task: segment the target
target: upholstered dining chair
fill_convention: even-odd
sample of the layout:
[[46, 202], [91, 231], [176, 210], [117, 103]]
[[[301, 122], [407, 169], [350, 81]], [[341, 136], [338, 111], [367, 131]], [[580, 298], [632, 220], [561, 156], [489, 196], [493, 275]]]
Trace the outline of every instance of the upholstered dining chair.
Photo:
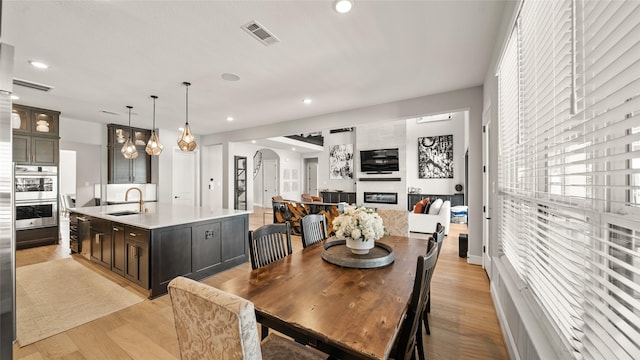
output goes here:
[[307, 247], [327, 239], [328, 238], [327, 227], [327, 223], [326, 218], [324, 214], [310, 214], [303, 217], [301, 223], [301, 235], [303, 248]]
[[396, 236], [409, 236], [409, 213], [403, 210], [383, 209], [377, 209], [376, 211], [383, 220], [383, 224], [389, 235]]
[[437, 246], [434, 240], [430, 239], [429, 244], [429, 250], [425, 256], [420, 255], [417, 259], [416, 272], [412, 294], [409, 303], [406, 316], [401, 324], [400, 331], [391, 353], [391, 358], [397, 360], [404, 360], [415, 359], [417, 352], [419, 360], [424, 360], [424, 351], [422, 343], [421, 320], [422, 309], [424, 309], [425, 304], [437, 258]]
[[283, 258], [292, 253], [291, 234], [289, 223], [279, 223], [275, 224], [267, 224], [253, 231], [249, 231], [249, 250], [252, 269], [256, 269], [264, 266]]
[[183, 277], [176, 277], [168, 284], [168, 290], [172, 304], [181, 358], [182, 360], [201, 359], [234, 360], [239, 359], [255, 360], [264, 359], [326, 359], [326, 355], [274, 334], [270, 334], [261, 342], [258, 335], [254, 305], [250, 301], [208, 285]]
[[[437, 257], [438, 259], [442, 248], [445, 235], [445, 227], [441, 223], [437, 223], [436, 230], [433, 234], [431, 238], [435, 241], [437, 248]], [[430, 290], [428, 296], [428, 297], [423, 314], [423, 323], [427, 334], [430, 335], [430, 331], [428, 319], [428, 313], [430, 313], [430, 305], [431, 301]]]

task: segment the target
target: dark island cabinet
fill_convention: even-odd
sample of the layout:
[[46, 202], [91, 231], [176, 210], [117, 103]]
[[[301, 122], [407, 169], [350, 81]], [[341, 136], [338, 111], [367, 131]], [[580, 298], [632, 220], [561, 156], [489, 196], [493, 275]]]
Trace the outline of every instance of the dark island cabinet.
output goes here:
[[150, 243], [151, 259], [151, 298], [167, 293], [167, 284], [176, 276], [183, 276], [198, 280], [248, 261], [248, 215], [236, 215], [190, 224], [180, 225], [152, 230]]
[[128, 226], [125, 229], [124, 252], [125, 262], [124, 277], [146, 289], [149, 289], [149, 232], [145, 230]]
[[[209, 220], [186, 224], [156, 228], [150, 230], [101, 218], [96, 216], [80, 215], [90, 222], [90, 234], [91, 238], [90, 253], [91, 260], [109, 269], [145, 289], [150, 290], [150, 298], [166, 294], [168, 283], [177, 276], [183, 276], [199, 280], [248, 261], [248, 214], [238, 214]], [[71, 216], [75, 217], [78, 213], [72, 212]]]
[[98, 218], [92, 218], [90, 225], [91, 242], [90, 249], [90, 259], [111, 270], [112, 264], [112, 226], [111, 221]]
[[112, 265], [111, 270], [124, 277], [125, 265], [125, 227], [120, 224], [115, 223], [112, 227]]

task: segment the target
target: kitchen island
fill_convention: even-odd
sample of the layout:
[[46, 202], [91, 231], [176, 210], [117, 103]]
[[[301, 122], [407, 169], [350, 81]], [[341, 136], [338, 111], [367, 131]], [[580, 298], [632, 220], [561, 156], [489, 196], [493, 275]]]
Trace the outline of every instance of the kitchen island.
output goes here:
[[[89, 221], [89, 231], [84, 237], [88, 239], [90, 259], [148, 290], [150, 299], [167, 293], [168, 282], [179, 275], [198, 280], [248, 261], [248, 211], [182, 206], [159, 203], [145, 203], [145, 211], [140, 212], [137, 203], [104, 206], [82, 207], [70, 209], [71, 218], [80, 220], [85, 224]], [[82, 242], [81, 234], [73, 234], [74, 228], [81, 228], [70, 223], [70, 240]]]

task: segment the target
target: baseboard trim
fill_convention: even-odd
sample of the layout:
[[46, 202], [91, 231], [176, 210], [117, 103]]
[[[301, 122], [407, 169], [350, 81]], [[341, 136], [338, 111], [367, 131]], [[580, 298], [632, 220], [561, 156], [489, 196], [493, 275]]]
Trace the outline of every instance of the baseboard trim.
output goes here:
[[496, 292], [495, 283], [493, 280], [490, 284], [490, 292], [495, 305], [494, 305], [502, 330], [503, 335], [509, 355], [510, 359], [517, 360], [521, 359], [517, 346], [516, 342], [508, 323], [505, 312], [499, 297]]
[[467, 252], [467, 261], [469, 264], [478, 265], [482, 265], [482, 256], [470, 255]]

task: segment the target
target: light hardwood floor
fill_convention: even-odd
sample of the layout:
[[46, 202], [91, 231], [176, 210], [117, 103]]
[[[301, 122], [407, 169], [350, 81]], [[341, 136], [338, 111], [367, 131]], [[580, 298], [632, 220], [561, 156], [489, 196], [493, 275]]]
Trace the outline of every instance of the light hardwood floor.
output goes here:
[[[466, 259], [458, 258], [458, 234], [466, 231], [466, 225], [452, 224], [450, 232], [445, 240], [432, 281], [432, 296], [430, 320], [431, 336], [424, 335], [425, 351], [428, 359], [508, 359], [501, 331], [489, 290], [489, 281], [482, 267], [467, 264]], [[112, 314], [24, 347], [14, 346], [14, 359], [180, 359], [170, 300], [166, 295], [152, 300], [147, 300]], [[18, 251], [16, 255], [16, 266], [21, 266], [68, 257], [68, 222], [63, 222], [61, 226], [63, 237], [59, 245], [46, 246]], [[138, 288], [78, 255], [73, 257], [88, 267], [108, 277], [122, 286], [144, 293]], [[270, 215], [263, 216], [263, 209], [256, 208], [250, 218], [250, 228], [254, 229], [271, 220]], [[294, 252], [302, 248], [300, 238], [293, 237]], [[424, 234], [411, 233], [415, 237], [424, 237]], [[241, 264], [250, 272], [250, 264]]]

